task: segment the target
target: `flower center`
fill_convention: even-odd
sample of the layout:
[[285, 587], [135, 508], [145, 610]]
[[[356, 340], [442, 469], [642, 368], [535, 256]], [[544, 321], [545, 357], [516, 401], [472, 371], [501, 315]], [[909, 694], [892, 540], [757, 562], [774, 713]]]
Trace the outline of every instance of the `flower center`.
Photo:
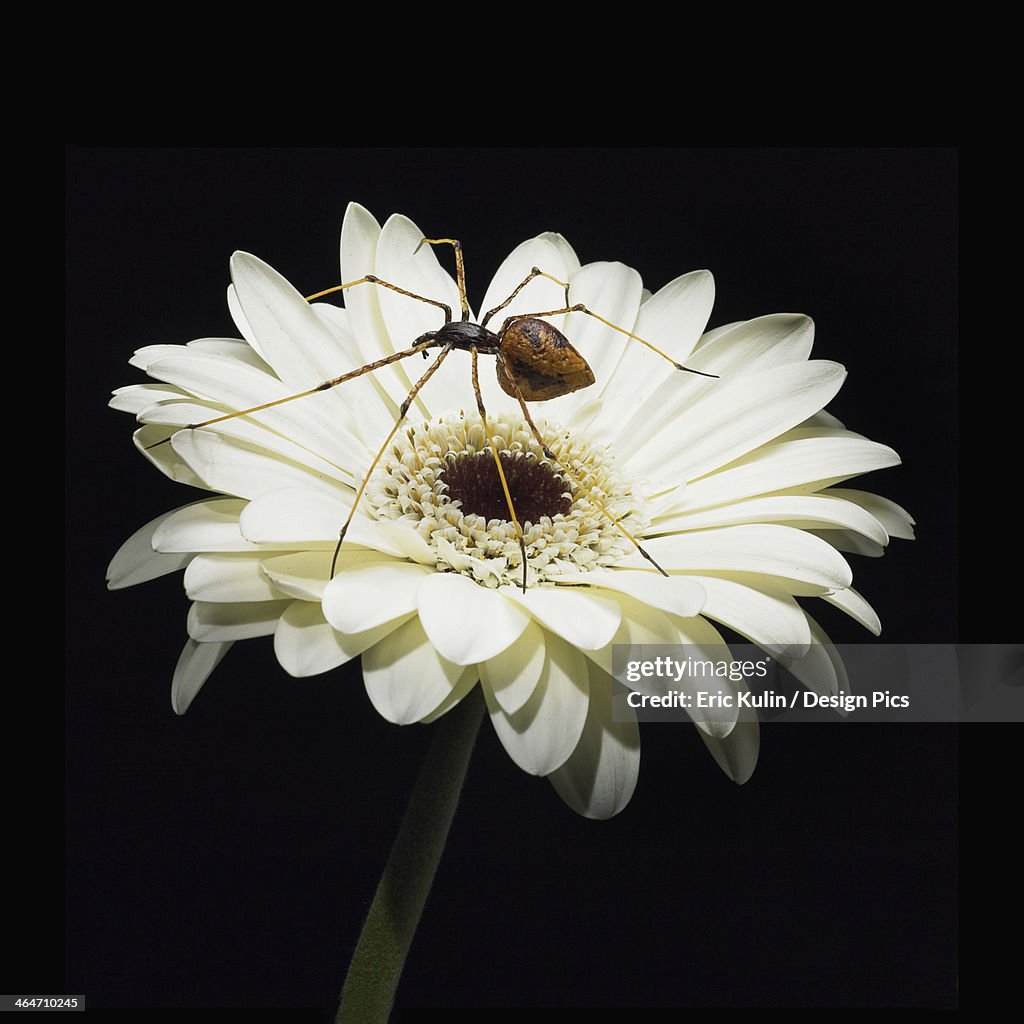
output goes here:
[[[368, 484], [366, 494], [369, 512], [378, 519], [401, 520], [411, 525], [436, 554], [438, 569], [465, 573], [487, 587], [522, 583], [522, 552], [488, 440], [478, 415], [456, 413], [407, 427], [395, 437]], [[613, 563], [636, 550], [612, 519], [628, 517], [628, 529], [635, 537], [647, 526], [646, 503], [635, 487], [617, 471], [612, 453], [542, 421], [537, 424], [545, 444], [540, 444], [521, 416], [489, 417], [490, 440], [497, 450], [526, 547], [528, 583], [535, 584]]]
[[[544, 517], [553, 518], [558, 515], [566, 515], [572, 508], [571, 484], [554, 472], [554, 465], [520, 453], [511, 454], [504, 452], [499, 456], [513, 506], [521, 525], [538, 522]], [[450, 501], [459, 503], [464, 514], [480, 515], [485, 521], [509, 518], [508, 505], [493, 456], [489, 451], [475, 454], [449, 455], [441, 473]]]

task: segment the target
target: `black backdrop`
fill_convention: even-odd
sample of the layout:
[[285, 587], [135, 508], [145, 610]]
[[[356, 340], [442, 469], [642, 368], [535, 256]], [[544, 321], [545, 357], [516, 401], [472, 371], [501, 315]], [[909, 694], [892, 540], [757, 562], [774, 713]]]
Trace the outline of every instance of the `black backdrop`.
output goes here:
[[[947, 149], [156, 149], [73, 146], [68, 151], [67, 539], [68, 623], [65, 990], [85, 993], [91, 1007], [309, 1008], [311, 1021], [335, 1005], [337, 988], [431, 730], [386, 724], [369, 705], [356, 667], [297, 682], [277, 667], [268, 639], [236, 645], [183, 719], [170, 712], [169, 687], [188, 609], [177, 575], [116, 594], [103, 589], [105, 563], [131, 530], [192, 496], [151, 470], [130, 444], [131, 418], [104, 408], [110, 389], [143, 378], [126, 360], [141, 345], [234, 333], [224, 302], [228, 256], [237, 248], [258, 254], [306, 292], [334, 283], [341, 216], [352, 199], [379, 217], [403, 211], [428, 232], [462, 239], [473, 300], [513, 245], [542, 230], [561, 230], [585, 262], [614, 258], [636, 267], [654, 289], [689, 269], [711, 268], [718, 287], [712, 325], [778, 311], [808, 312], [817, 322], [815, 355], [845, 363], [850, 376], [832, 408], [851, 428], [896, 447], [905, 463], [864, 483], [905, 505], [918, 520], [919, 540], [893, 543], [883, 559], [853, 558], [856, 585], [879, 611], [888, 643], [1011, 638], [964, 635], [958, 620], [957, 152]], [[633, 803], [610, 823], [579, 820], [548, 786], [515, 768], [485, 722], [447, 851], [398, 995], [405, 1020], [421, 1007], [954, 1006], [957, 1001], [958, 732], [954, 726], [765, 726], [758, 771], [742, 789], [722, 776], [688, 726], [645, 725], [641, 775]], [[838, 641], [867, 639], [851, 622], [822, 612], [820, 619]]]

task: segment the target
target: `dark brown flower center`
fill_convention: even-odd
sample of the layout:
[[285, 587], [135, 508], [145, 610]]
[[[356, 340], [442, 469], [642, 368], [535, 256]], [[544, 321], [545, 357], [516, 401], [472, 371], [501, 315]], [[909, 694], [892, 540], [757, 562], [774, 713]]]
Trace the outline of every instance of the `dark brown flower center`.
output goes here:
[[[545, 463], [534, 457], [518, 453], [501, 453], [499, 457], [519, 523], [539, 523], [541, 518], [568, 514], [572, 507], [568, 484]], [[489, 452], [479, 452], [474, 454], [450, 455], [440, 476], [447, 486], [448, 497], [453, 501], [460, 501], [463, 515], [475, 514], [487, 521], [494, 520], [511, 521], [506, 500], [493, 455]]]

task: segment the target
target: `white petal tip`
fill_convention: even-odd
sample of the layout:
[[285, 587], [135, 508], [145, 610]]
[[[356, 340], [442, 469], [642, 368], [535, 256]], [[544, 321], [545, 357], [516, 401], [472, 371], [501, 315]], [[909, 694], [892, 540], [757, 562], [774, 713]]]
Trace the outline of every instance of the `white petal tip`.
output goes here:
[[693, 720], [696, 727], [707, 736], [716, 740], [725, 740], [732, 732], [736, 725], [736, 721], [721, 721]]
[[176, 667], [171, 688], [171, 706], [175, 714], [181, 716], [186, 712], [207, 679], [231, 647], [231, 642], [198, 643], [189, 639], [183, 650]]

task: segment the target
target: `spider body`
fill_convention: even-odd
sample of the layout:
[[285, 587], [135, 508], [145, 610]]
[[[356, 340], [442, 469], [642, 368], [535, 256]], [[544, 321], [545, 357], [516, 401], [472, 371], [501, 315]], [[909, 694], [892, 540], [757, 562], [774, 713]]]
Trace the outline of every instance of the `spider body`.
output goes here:
[[546, 321], [531, 317], [507, 319], [498, 335], [483, 326], [466, 321], [450, 321], [437, 331], [428, 332], [417, 339], [415, 345], [429, 343], [427, 347], [448, 345], [471, 352], [474, 348], [480, 354], [497, 356], [497, 378], [502, 390], [515, 399], [518, 391], [527, 402], [545, 401], [571, 393], [594, 383], [595, 377], [588, 363], [562, 333]]

